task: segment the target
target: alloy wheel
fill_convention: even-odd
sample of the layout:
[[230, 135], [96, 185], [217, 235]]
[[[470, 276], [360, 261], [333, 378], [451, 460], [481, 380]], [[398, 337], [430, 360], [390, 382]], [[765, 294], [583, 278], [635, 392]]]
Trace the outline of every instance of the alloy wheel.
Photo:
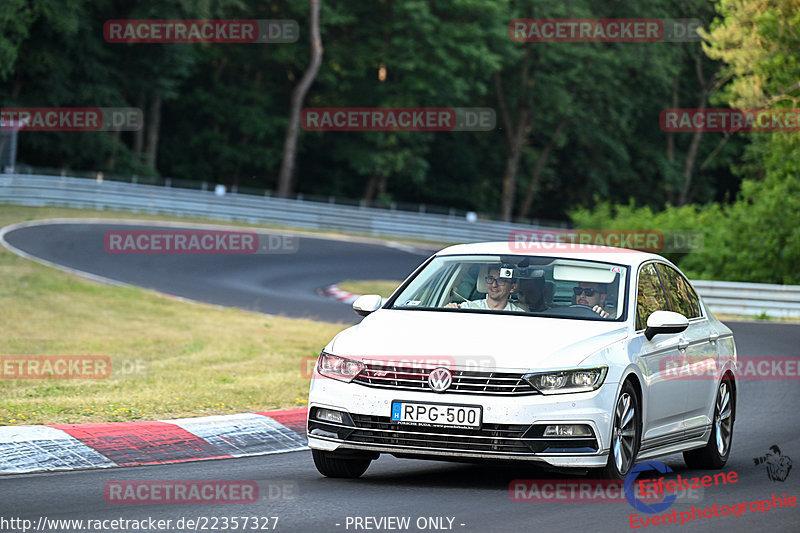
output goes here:
[[732, 430], [732, 413], [730, 401], [730, 394], [727, 383], [723, 382], [720, 386], [717, 397], [716, 402], [715, 418], [714, 422], [716, 427], [716, 442], [717, 450], [720, 456], [725, 456], [730, 445]]
[[627, 473], [631, 466], [634, 459], [634, 451], [636, 435], [636, 414], [631, 395], [625, 391], [620, 397], [617, 403], [615, 415], [615, 423], [613, 439], [613, 449], [614, 457], [617, 469], [622, 474]]

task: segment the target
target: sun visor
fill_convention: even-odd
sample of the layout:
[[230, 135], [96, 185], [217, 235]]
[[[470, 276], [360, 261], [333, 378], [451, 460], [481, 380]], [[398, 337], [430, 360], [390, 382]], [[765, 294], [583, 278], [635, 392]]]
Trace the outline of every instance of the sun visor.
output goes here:
[[608, 266], [588, 267], [589, 266], [561, 265], [554, 265], [553, 276], [555, 280], [572, 281], [579, 281], [599, 283], [610, 283], [614, 281], [617, 273], [611, 270]]

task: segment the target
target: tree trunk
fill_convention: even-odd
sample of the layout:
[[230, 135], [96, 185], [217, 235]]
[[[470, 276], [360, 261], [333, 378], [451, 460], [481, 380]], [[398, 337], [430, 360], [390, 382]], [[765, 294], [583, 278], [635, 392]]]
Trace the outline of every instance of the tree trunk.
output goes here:
[[[668, 131], [667, 136], [666, 153], [667, 159], [670, 163], [674, 163], [675, 157], [675, 134]], [[679, 102], [678, 94], [679, 84], [679, 75], [674, 75], [671, 92], [672, 100], [672, 109], [678, 108]]]
[[378, 198], [386, 193], [388, 182], [388, 175], [376, 172], [372, 172], [368, 178], [363, 197], [364, 204], [368, 206], [373, 205]]
[[[241, 159], [239, 159], [233, 174], [230, 180], [230, 184], [231, 188], [236, 187], [237, 189], [240, 183], [241, 170], [243, 165]], [[243, 146], [249, 146], [250, 136], [248, 133], [248, 135], [244, 135], [240, 144]]]
[[[700, 130], [695, 131], [688, 151], [685, 160], [683, 172], [684, 178], [684, 183], [679, 200], [678, 205], [682, 206], [686, 204], [688, 200], [694, 168], [698, 153], [699, 146], [703, 136], [703, 132]], [[698, 109], [705, 110], [705, 101]]]
[[378, 179], [378, 183], [377, 194], [376, 199], [386, 194], [388, 181], [388, 174], [380, 174]]
[[[144, 143], [144, 129], [145, 125], [142, 125], [142, 127], [134, 131], [134, 138], [133, 151], [140, 161], [142, 160], [142, 156]], [[143, 114], [146, 103], [145, 95], [143, 91], [139, 93], [137, 101], [137, 107]]]
[[518, 126], [513, 136], [506, 162], [503, 180], [503, 186], [501, 200], [501, 217], [503, 221], [510, 222], [514, 203], [519, 165], [522, 153], [527, 140], [527, 134], [531, 128], [523, 128], [522, 125], [529, 122], [529, 114], [528, 110], [521, 110], [518, 119], [519, 121]]
[[23, 85], [22, 81], [18, 76], [14, 81], [12, 90], [10, 94], [11, 101], [17, 101], [21, 92]]
[[[666, 132], [666, 157], [671, 167], [675, 161], [675, 132]], [[673, 78], [671, 93], [672, 108], [675, 109], [679, 107], [679, 97], [678, 93], [679, 89], [679, 83], [680, 77], [676, 74]], [[664, 180], [663, 186], [666, 198], [669, 203], [675, 203], [676, 192], [671, 180]]]
[[145, 163], [156, 170], [157, 154], [160, 126], [162, 96], [157, 92], [154, 96], [149, 109], [147, 125], [147, 138], [144, 159]]
[[286, 198], [292, 189], [292, 179], [294, 172], [296, 157], [296, 148], [299, 131], [300, 112], [307, 92], [314, 81], [321, 65], [323, 50], [320, 32], [319, 16], [321, 0], [309, 0], [310, 8], [310, 38], [311, 54], [310, 63], [299, 83], [292, 92], [289, 118], [283, 151], [283, 156], [278, 179], [277, 196]]
[[724, 132], [723, 137], [712, 152], [709, 154], [699, 168], [700, 170], [704, 170], [713, 160], [717, 154], [721, 151], [724, 146], [732, 137], [732, 132]]
[[[683, 172], [684, 178], [684, 182], [678, 203], [679, 207], [685, 205], [689, 198], [695, 164], [698, 156], [699, 147], [704, 133], [698, 129], [694, 134], [685, 158]], [[701, 113], [706, 108], [708, 98], [713, 88], [715, 75], [707, 82], [702, 70], [702, 55], [698, 53], [695, 57], [695, 71], [701, 90], [701, 94], [698, 100], [698, 108]]]
[[105, 164], [105, 168], [107, 172], [112, 172], [115, 168], [121, 136], [121, 129], [117, 129], [110, 133], [113, 140], [112, 152], [108, 157]]
[[371, 205], [375, 198], [378, 184], [378, 174], [374, 172], [369, 175], [363, 196], [363, 200], [367, 206]]
[[523, 219], [527, 218], [533, 198], [541, 178], [541, 174], [546, 164], [550, 154], [559, 136], [565, 127], [567, 122], [567, 118], [562, 118], [550, 139], [538, 157], [531, 180], [527, 188], [525, 196], [519, 212], [518, 218]]
[[511, 222], [516, 190], [518, 169], [522, 153], [533, 125], [533, 117], [527, 101], [527, 94], [530, 89], [528, 79], [531, 47], [527, 47], [522, 61], [521, 70], [519, 95], [517, 109], [518, 116], [516, 126], [512, 122], [511, 117], [505, 99], [498, 71], [494, 72], [494, 82], [498, 100], [498, 105], [505, 128], [509, 149], [503, 177], [500, 209], [502, 221]]

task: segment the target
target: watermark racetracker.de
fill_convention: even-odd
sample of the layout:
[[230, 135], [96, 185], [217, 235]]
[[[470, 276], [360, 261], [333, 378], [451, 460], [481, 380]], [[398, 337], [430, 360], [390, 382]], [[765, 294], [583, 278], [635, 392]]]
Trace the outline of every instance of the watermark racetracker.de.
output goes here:
[[4, 379], [104, 379], [110, 377], [112, 367], [110, 357], [98, 355], [75, 355], [71, 356], [49, 355], [1, 355], [0, 360], [0, 376]]
[[104, 483], [103, 494], [106, 503], [113, 504], [248, 504], [263, 502], [294, 501], [299, 497], [299, 484], [295, 481], [287, 480], [138, 480], [115, 480]]
[[[800, 356], [739, 356], [736, 361], [730, 361], [734, 366], [737, 380], [761, 380], [765, 381], [784, 380], [800, 380]], [[718, 380], [722, 369], [716, 358], [702, 355], [694, 356], [681, 355], [662, 358], [659, 370], [663, 379], [705, 380]]]
[[665, 483], [672, 489], [671, 483], [676, 485], [675, 490], [649, 490], [649, 483], [653, 483], [655, 487], [664, 487], [664, 475], [654, 480], [647, 478], [639, 479], [639, 475], [653, 472], [657, 475], [673, 472], [666, 464], [655, 461], [635, 465], [624, 480], [586, 479], [515, 479], [509, 485], [509, 497], [512, 502], [523, 503], [593, 502], [614, 503], [627, 502], [636, 509], [648, 513], [655, 513], [668, 509], [674, 502], [693, 503], [703, 501], [705, 484], [690, 482], [680, 476], [675, 480], [670, 480]]
[[[510, 251], [516, 253], [551, 249], [555, 252], [601, 252], [605, 253], [617, 251], [626, 252], [633, 250], [655, 253], [687, 253], [703, 249], [703, 232], [694, 230], [675, 230], [665, 231], [649, 229], [525, 229], [511, 231], [508, 238]], [[593, 246], [603, 246], [617, 249], [594, 249]]]
[[364, 131], [368, 132], [381, 131], [407, 131], [430, 132], [463, 131], [490, 131], [496, 128], [496, 114], [493, 108], [452, 108], [448, 107], [402, 108], [337, 107], [339, 108], [306, 108], [301, 113], [301, 126], [306, 131], [336, 131], [345, 132]]
[[103, 27], [103, 36], [108, 43], [143, 44], [166, 43], [264, 44], [295, 43], [299, 38], [299, 24], [294, 20], [283, 19], [279, 20], [205, 20], [183, 19], [160, 20], [154, 19], [116, 19], [106, 21]]
[[143, 124], [143, 114], [140, 108], [126, 107], [3, 107], [0, 111], [0, 130], [66, 132], [123, 131], [136, 131], [141, 129]]
[[96, 379], [119, 378], [139, 378], [148, 376], [151, 364], [145, 358], [117, 356], [113, 357], [101, 355], [0, 355], [0, 379]]
[[172, 229], [165, 228], [156, 230], [111, 230], [104, 233], [104, 250], [110, 254], [289, 254], [298, 252], [300, 238], [292, 235], [270, 234], [262, 234], [250, 231], [198, 230]]
[[702, 21], [694, 18], [672, 19], [646, 18], [639, 19], [625, 18], [532, 18], [528, 19], [514, 19], [509, 23], [508, 32], [510, 39], [519, 42], [688, 42], [702, 40], [697, 30], [702, 28]]
[[697, 108], [671, 108], [662, 110], [659, 116], [661, 130], [665, 132], [718, 132], [725, 133], [748, 132], [800, 132], [800, 109], [763, 109]]

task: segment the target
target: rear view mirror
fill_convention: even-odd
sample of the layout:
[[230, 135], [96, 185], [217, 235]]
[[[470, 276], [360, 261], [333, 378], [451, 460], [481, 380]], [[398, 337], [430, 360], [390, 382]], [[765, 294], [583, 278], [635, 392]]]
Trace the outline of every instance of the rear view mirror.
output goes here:
[[353, 308], [356, 313], [361, 316], [367, 316], [381, 307], [383, 300], [380, 295], [372, 294], [374, 295], [362, 295], [353, 302]]
[[675, 333], [679, 333], [685, 330], [688, 326], [688, 318], [679, 313], [668, 311], [655, 311], [647, 318], [647, 327], [645, 331], [645, 337], [650, 341], [656, 334]]

